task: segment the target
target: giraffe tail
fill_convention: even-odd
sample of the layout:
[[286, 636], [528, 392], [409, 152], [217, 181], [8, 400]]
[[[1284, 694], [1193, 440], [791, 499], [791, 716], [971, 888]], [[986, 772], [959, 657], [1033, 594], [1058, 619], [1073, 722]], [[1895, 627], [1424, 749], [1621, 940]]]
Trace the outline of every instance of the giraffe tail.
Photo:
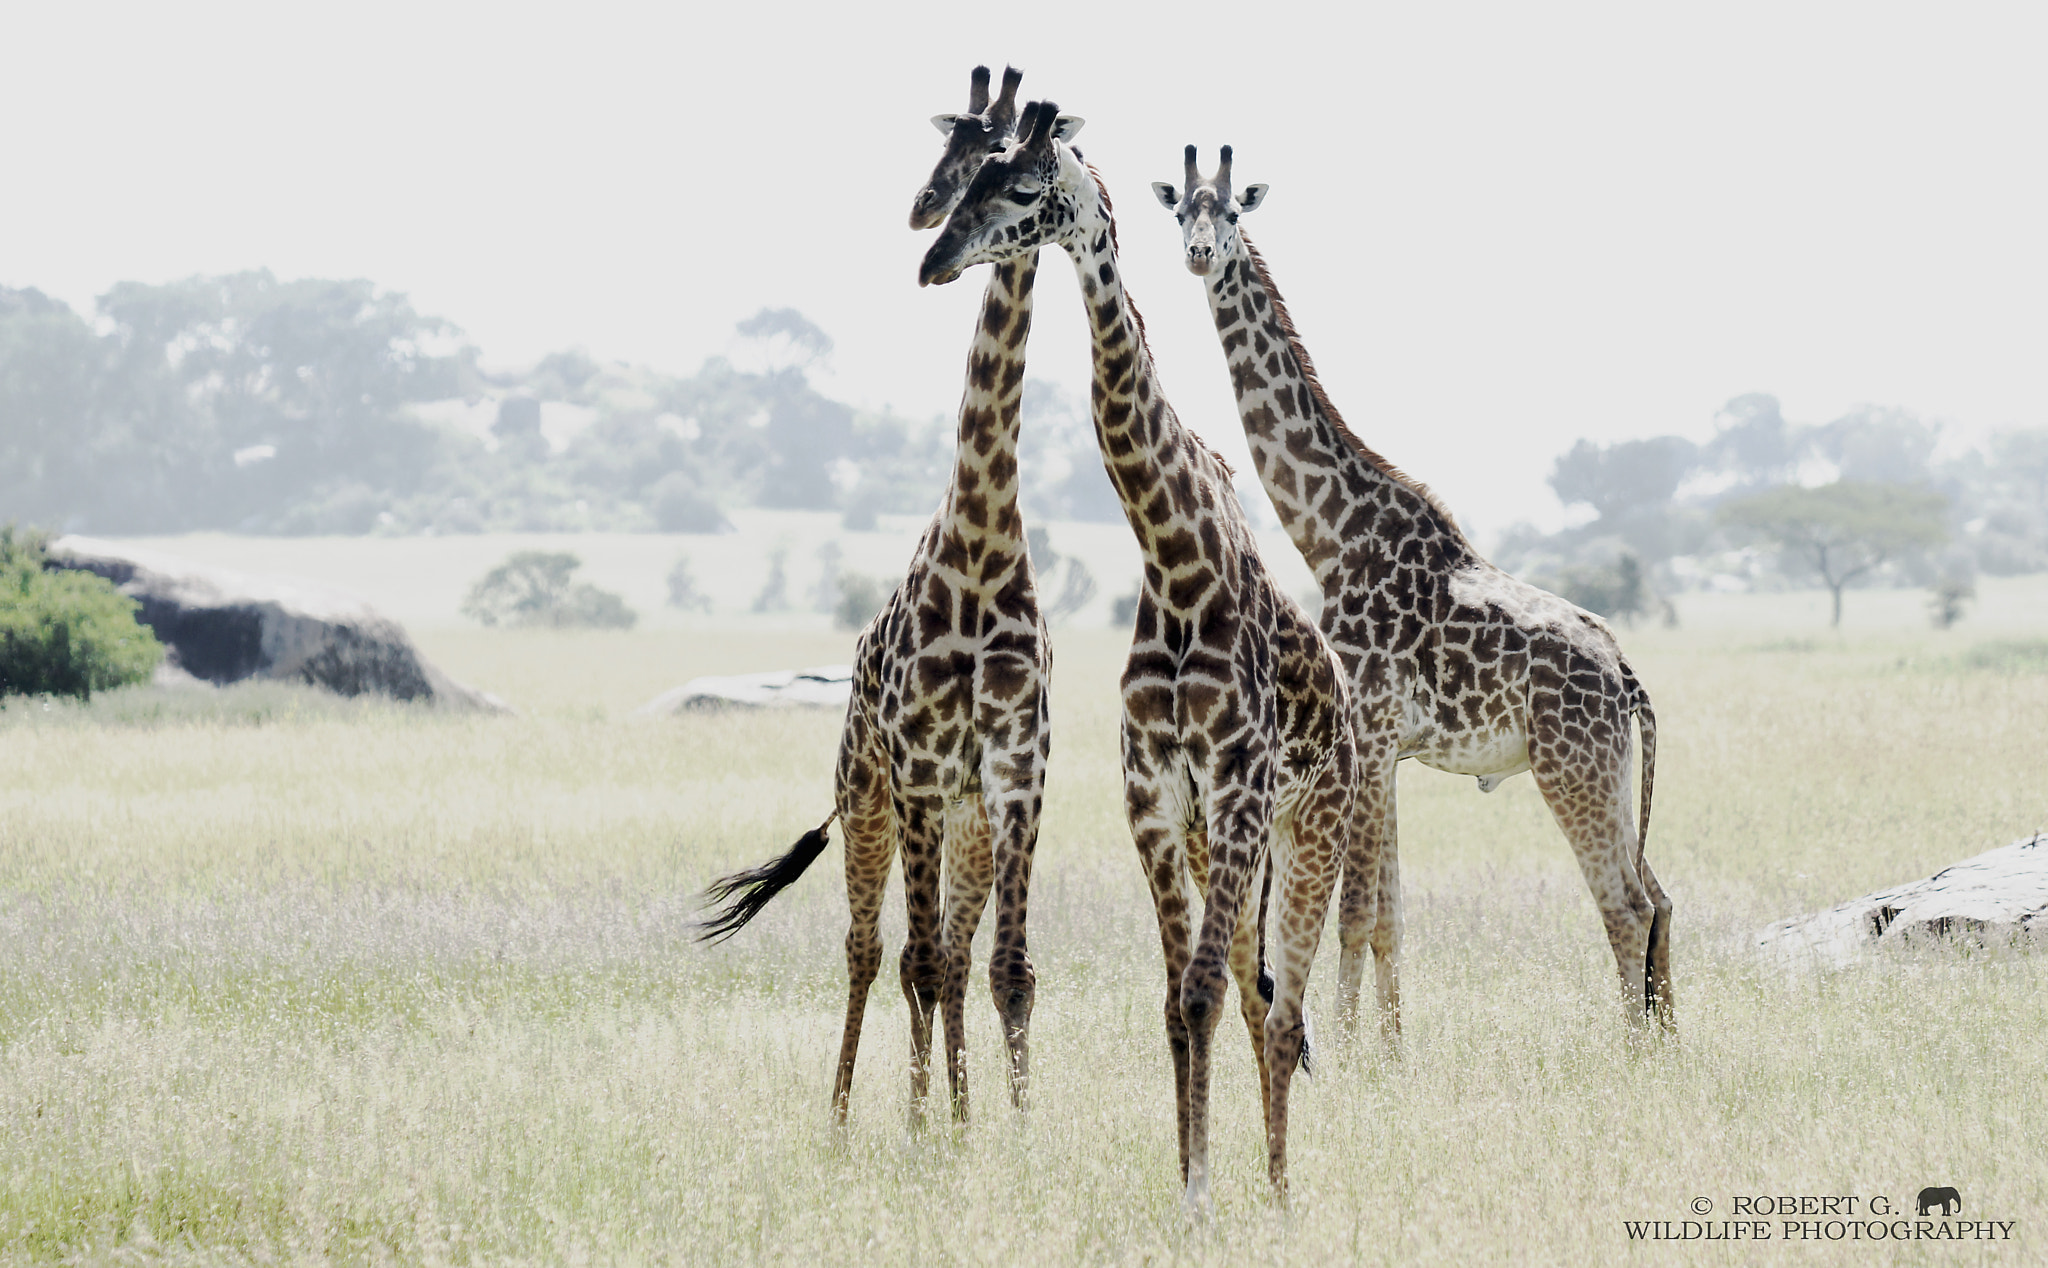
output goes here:
[[828, 831], [837, 811], [817, 828], [805, 834], [788, 852], [759, 866], [722, 877], [705, 889], [706, 903], [719, 909], [697, 925], [697, 941], [723, 942], [750, 922], [776, 895], [796, 881], [829, 845]]
[[1635, 715], [1640, 736], [1642, 760], [1640, 807], [1638, 829], [1639, 843], [1638, 856], [1639, 862], [1647, 843], [1647, 835], [1650, 822], [1656, 758], [1656, 719], [1648, 697], [1638, 683], [1631, 711]]

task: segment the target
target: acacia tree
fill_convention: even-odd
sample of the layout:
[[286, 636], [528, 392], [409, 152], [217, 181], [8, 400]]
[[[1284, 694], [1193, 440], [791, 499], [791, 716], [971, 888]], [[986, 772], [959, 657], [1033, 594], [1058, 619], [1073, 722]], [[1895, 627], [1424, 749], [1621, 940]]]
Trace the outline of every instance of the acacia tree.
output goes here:
[[1722, 521], [1760, 534], [1818, 573], [1832, 595], [1831, 627], [1839, 628], [1844, 586], [1905, 552], [1937, 545], [1945, 538], [1943, 519], [1947, 501], [1940, 493], [1906, 486], [1842, 481], [1815, 488], [1780, 486], [1721, 506]]

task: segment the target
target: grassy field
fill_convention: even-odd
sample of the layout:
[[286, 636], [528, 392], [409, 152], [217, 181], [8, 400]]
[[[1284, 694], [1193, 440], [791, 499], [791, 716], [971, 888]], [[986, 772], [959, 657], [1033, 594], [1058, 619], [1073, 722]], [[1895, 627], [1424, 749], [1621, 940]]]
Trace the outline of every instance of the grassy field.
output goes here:
[[[1690, 600], [1684, 627], [1624, 637], [1657, 704], [1662, 748], [1650, 852], [1675, 900], [1679, 1040], [1639, 1053], [1624, 1042], [1603, 935], [1570, 856], [1527, 778], [1481, 796], [1471, 781], [1406, 767], [1400, 790], [1409, 922], [1404, 1056], [1342, 1050], [1329, 1023], [1332, 953], [1310, 992], [1327, 1060], [1294, 1100], [1291, 1207], [1268, 1205], [1249, 1047], [1233, 1024], [1219, 1030], [1213, 1218], [1191, 1228], [1180, 1213], [1157, 935], [1118, 809], [1114, 689], [1123, 640], [1099, 627], [1057, 635], [1054, 766], [1033, 897], [1035, 1108], [1020, 1117], [1000, 1094], [1001, 1043], [984, 989], [970, 997], [975, 1119], [965, 1130], [906, 1131], [907, 1012], [887, 964], [875, 991], [847, 1130], [826, 1116], [844, 989], [837, 849], [739, 938], [714, 949], [690, 941], [695, 893], [714, 875], [780, 850], [825, 813], [838, 719], [814, 714], [637, 720], [632, 707], [690, 675], [845, 659], [851, 638], [810, 628], [678, 624], [622, 634], [521, 634], [421, 621], [420, 642], [453, 674], [510, 698], [519, 716], [471, 719], [274, 687], [106, 694], [88, 708], [13, 701], [0, 715], [0, 1258], [94, 1261], [1209, 1262], [2033, 1262], [2043, 1255], [2048, 1188], [2040, 1135], [2048, 1109], [2048, 959], [2010, 951], [1891, 954], [1838, 970], [1786, 969], [1752, 953], [1757, 929], [2048, 827], [2041, 720], [2048, 717], [2048, 651], [2048, 584], [1990, 584], [1971, 623], [1929, 632], [1912, 594], [1851, 594], [1846, 636], [1824, 632], [1824, 595]], [[1902, 1210], [1923, 1185], [1956, 1185], [1968, 1219], [2017, 1221], [2000, 1243], [1632, 1244], [1624, 1221], [1686, 1221], [1702, 1196], [1719, 1222], [1751, 1195], [1877, 1196]]]

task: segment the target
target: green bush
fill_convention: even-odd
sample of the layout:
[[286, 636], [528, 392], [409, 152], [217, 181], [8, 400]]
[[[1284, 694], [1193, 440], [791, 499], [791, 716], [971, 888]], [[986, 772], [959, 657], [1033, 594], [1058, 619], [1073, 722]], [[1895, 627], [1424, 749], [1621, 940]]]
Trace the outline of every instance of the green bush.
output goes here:
[[147, 680], [163, 657], [163, 650], [151, 631], [136, 620], [137, 602], [120, 593], [111, 582], [92, 573], [48, 568], [44, 537], [32, 531], [19, 532], [11, 525], [0, 529], [0, 695], [22, 694], [70, 695], [89, 700], [92, 692]]
[[574, 554], [537, 551], [516, 552], [474, 584], [462, 606], [462, 612], [488, 626], [630, 628], [638, 618], [619, 595], [570, 579], [582, 563]]

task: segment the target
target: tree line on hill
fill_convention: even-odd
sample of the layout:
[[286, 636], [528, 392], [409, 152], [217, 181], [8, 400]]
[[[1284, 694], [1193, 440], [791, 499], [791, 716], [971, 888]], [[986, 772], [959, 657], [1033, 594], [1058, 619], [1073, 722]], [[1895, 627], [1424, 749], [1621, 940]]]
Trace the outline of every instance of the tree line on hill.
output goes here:
[[[832, 351], [829, 337], [794, 310], [762, 310], [735, 330], [744, 365], [716, 355], [686, 377], [597, 360], [578, 349], [549, 355], [526, 371], [490, 372], [452, 324], [417, 312], [405, 298], [362, 281], [285, 280], [258, 271], [155, 285], [122, 282], [100, 298], [90, 319], [36, 290], [0, 288], [0, 516], [62, 530], [121, 535], [215, 529], [268, 535], [579, 530], [719, 532], [730, 509], [749, 506], [841, 511], [849, 529], [873, 528], [878, 513], [929, 514], [952, 458], [953, 422], [858, 410], [817, 392], [808, 375]], [[1032, 381], [1025, 394], [1029, 510], [1043, 518], [1116, 519], [1119, 508], [1097, 461], [1084, 413], [1056, 386]]]
[[1864, 406], [1823, 425], [1789, 423], [1774, 396], [1752, 393], [1729, 401], [1716, 418], [1716, 434], [1703, 445], [1673, 434], [1601, 445], [1584, 438], [1556, 460], [1548, 481], [1561, 502], [1587, 516], [1576, 526], [1547, 535], [1523, 524], [1507, 532], [1495, 561], [1595, 610], [1627, 619], [1669, 610], [1667, 595], [1677, 590], [1781, 588], [1819, 582], [1833, 593], [1833, 620], [1839, 625], [1843, 589], [1860, 583], [1929, 587], [1936, 624], [1953, 623], [1980, 574], [2011, 575], [2048, 570], [2048, 427], [1995, 432], [1984, 445], [1941, 457], [1941, 425], [1901, 409]]
[[[691, 375], [673, 375], [564, 350], [520, 371], [490, 371], [456, 327], [365, 281], [284, 280], [256, 271], [152, 285], [124, 281], [99, 298], [90, 319], [36, 290], [0, 288], [0, 517], [59, 531], [138, 535], [207, 529], [270, 534], [615, 530], [717, 533], [740, 506], [838, 511], [847, 530], [873, 529], [880, 513], [929, 514], [953, 457], [953, 422], [854, 409], [819, 392], [810, 377], [832, 352], [831, 338], [793, 309], [764, 309], [736, 327], [734, 357], [711, 356]], [[1822, 425], [1788, 423], [1774, 398], [1759, 393], [1728, 402], [1708, 443], [1668, 435], [1603, 445], [1582, 439], [1556, 461], [1549, 484], [1585, 520], [1557, 534], [1512, 528], [1494, 553], [1498, 562], [1599, 610], [1625, 617], [1654, 612], [1674, 590], [1805, 584], [1895, 583], [1966, 589], [1974, 575], [2048, 570], [2048, 429], [2002, 431], [1982, 447], [1938, 457], [1939, 425], [1903, 410], [1866, 407]], [[1084, 403], [1035, 379], [1025, 384], [1024, 507], [1032, 519], [1118, 520], [1119, 507], [1098, 460]]]

